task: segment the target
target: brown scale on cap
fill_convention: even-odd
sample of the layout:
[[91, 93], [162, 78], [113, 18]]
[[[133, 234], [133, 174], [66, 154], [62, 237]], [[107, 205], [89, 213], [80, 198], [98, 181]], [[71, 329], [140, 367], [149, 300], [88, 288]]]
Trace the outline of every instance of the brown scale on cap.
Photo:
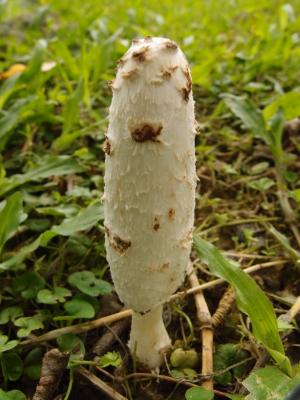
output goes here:
[[192, 89], [192, 78], [188, 67], [187, 66], [185, 70], [182, 70], [183, 73], [186, 78], [187, 82], [187, 89], [190, 90]]
[[190, 91], [188, 88], [185, 87], [180, 90], [182, 97], [185, 102], [188, 102], [189, 101], [189, 97]]
[[167, 49], [173, 50], [177, 50], [178, 49], [178, 45], [174, 42], [170, 40], [164, 43], [164, 47]]
[[168, 67], [161, 72], [161, 74], [160, 74], [163, 79], [168, 80], [169, 80], [174, 72], [178, 67], [178, 65], [174, 65], [169, 67]]
[[112, 150], [111, 147], [111, 143], [107, 137], [106, 137], [102, 147], [103, 151], [108, 155], [111, 155]]
[[158, 231], [160, 227], [159, 217], [158, 219], [157, 215], [154, 219], [153, 228], [155, 231]]
[[139, 68], [134, 68], [134, 69], [124, 72], [122, 72], [122, 78], [126, 79], [130, 79], [137, 75], [138, 69]]
[[168, 210], [168, 216], [171, 221], [175, 220], [175, 209], [171, 208]]
[[140, 62], [144, 62], [146, 59], [146, 55], [149, 49], [149, 47], [147, 46], [145, 46], [140, 49], [133, 52], [132, 55], [133, 58]]
[[186, 78], [186, 87], [180, 89], [180, 91], [184, 101], [187, 102], [189, 101], [189, 96], [192, 89], [192, 80], [190, 72], [188, 67], [184, 68], [186, 69], [182, 69], [182, 71], [184, 75]]
[[125, 63], [125, 62], [124, 58], [120, 58], [117, 62], [117, 67], [120, 67], [124, 65]]
[[184, 248], [188, 248], [189, 247], [193, 237], [193, 229], [191, 229], [180, 241], [179, 243], [180, 247]]
[[125, 254], [125, 253], [131, 245], [131, 241], [129, 240], [122, 239], [120, 236], [116, 235], [112, 235], [111, 232], [108, 227], [104, 226], [106, 235], [107, 235], [109, 242], [110, 246], [117, 252], [122, 255]]
[[147, 141], [158, 142], [157, 138], [160, 134], [162, 129], [162, 126], [160, 125], [156, 127], [154, 127], [148, 124], [145, 124], [133, 130], [131, 130], [131, 136], [135, 142], [143, 142]]
[[117, 90], [119, 89], [115, 84], [115, 80], [110, 80], [112, 81], [107, 81], [108, 86], [113, 90]]
[[162, 264], [157, 266], [149, 266], [148, 269], [149, 271], [154, 272], [163, 272], [169, 269], [170, 265], [170, 262], [166, 262]]

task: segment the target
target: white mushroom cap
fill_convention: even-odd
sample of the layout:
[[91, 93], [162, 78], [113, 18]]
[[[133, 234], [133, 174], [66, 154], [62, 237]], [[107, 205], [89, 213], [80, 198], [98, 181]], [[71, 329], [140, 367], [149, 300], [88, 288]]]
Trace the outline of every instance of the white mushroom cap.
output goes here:
[[194, 121], [194, 103], [191, 91], [191, 78], [186, 58], [175, 43], [166, 38], [146, 38], [135, 41], [120, 61], [116, 78], [112, 84], [113, 96], [110, 110], [106, 149], [105, 192], [105, 219], [107, 256], [116, 290], [121, 300], [129, 307], [138, 312], [146, 312], [167, 301], [183, 280], [190, 253], [194, 218], [195, 187], [196, 183], [194, 145], [195, 126]]

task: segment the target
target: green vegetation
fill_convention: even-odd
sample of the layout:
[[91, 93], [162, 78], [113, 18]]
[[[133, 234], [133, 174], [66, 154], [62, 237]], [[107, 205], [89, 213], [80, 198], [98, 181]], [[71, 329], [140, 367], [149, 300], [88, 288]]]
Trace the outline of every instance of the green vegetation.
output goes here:
[[[296, 317], [289, 321], [286, 314], [299, 296], [299, 268], [300, 250], [299, 219], [300, 199], [299, 124], [292, 127], [285, 123], [300, 116], [300, 1], [260, 0], [188, 0], [183, 2], [147, 0], [98, 0], [75, 1], [51, 0], [0, 0], [0, 389], [0, 399], [24, 399], [38, 382], [43, 355], [49, 347], [43, 343], [23, 345], [22, 341], [59, 328], [68, 327], [97, 318], [112, 290], [105, 254], [102, 204], [104, 157], [102, 147], [108, 122], [107, 118], [111, 95], [107, 81], [113, 79], [115, 64], [136, 36], [167, 36], [179, 43], [191, 63], [199, 134], [196, 139], [197, 167], [200, 184], [198, 188], [193, 259], [201, 283], [221, 277], [236, 289], [237, 302], [219, 329], [215, 330], [215, 398], [258, 400], [283, 399], [300, 380], [298, 351], [300, 335]], [[211, 392], [201, 387], [201, 364], [172, 370], [172, 361], [160, 372], [168, 379], [143, 381], [136, 373], [135, 360], [128, 360], [126, 353], [127, 330], [99, 359], [93, 359], [92, 348], [98, 337], [95, 329], [82, 334], [69, 333], [49, 342], [49, 346], [73, 352], [58, 391], [65, 400], [75, 398], [75, 391], [82, 398], [106, 398], [90, 384], [85, 386], [75, 377], [77, 366], [97, 365], [112, 375], [93, 371], [111, 386], [116, 386], [129, 399], [181, 399], [196, 400], [213, 398]], [[201, 354], [200, 332], [192, 296], [186, 296], [174, 304], [169, 332], [180, 348]], [[211, 313], [215, 311], [228, 283], [204, 291]], [[270, 268], [256, 273], [255, 281], [240, 269], [266, 262]]]

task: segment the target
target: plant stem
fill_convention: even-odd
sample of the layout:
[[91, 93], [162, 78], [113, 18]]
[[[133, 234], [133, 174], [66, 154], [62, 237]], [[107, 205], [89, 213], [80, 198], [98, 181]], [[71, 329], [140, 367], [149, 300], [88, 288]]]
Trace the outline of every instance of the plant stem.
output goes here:
[[289, 224], [290, 228], [294, 235], [300, 248], [300, 234], [298, 228], [295, 223], [297, 218], [296, 214], [292, 208], [289, 200], [288, 189], [284, 177], [285, 168], [280, 160], [275, 159], [275, 175], [278, 189], [277, 194], [280, 205], [286, 221]]

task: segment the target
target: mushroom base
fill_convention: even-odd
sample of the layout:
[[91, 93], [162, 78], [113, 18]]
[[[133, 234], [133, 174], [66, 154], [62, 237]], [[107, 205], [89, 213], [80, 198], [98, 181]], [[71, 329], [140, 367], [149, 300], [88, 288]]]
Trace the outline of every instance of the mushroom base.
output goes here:
[[137, 361], [147, 365], [150, 369], [154, 369], [160, 366], [163, 361], [163, 352], [171, 346], [171, 341], [164, 325], [162, 317], [162, 306], [160, 305], [143, 315], [133, 312], [130, 339], [128, 344], [132, 354], [136, 357]]

